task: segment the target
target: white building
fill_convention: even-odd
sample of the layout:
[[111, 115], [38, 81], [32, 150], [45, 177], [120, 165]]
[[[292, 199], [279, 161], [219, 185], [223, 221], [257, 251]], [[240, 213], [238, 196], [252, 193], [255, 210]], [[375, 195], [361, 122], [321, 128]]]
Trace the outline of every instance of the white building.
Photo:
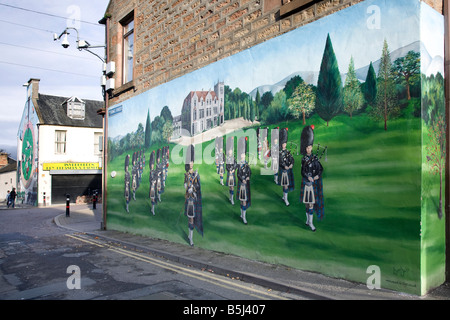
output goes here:
[[9, 157], [7, 153], [0, 153], [0, 201], [6, 200], [7, 192], [12, 190], [12, 188], [16, 188], [16, 182], [17, 162], [13, 159]]
[[182, 128], [191, 134], [192, 136], [220, 125], [224, 124], [224, 100], [225, 96], [224, 91], [224, 82], [218, 82], [214, 87], [214, 91], [209, 90], [207, 91], [191, 91], [184, 100], [182, 108], [181, 123]]
[[28, 95], [18, 133], [17, 153], [18, 163], [18, 192], [24, 196], [26, 203], [36, 205], [62, 203], [66, 202], [66, 194], [69, 194], [72, 202], [76, 201], [78, 196], [90, 196], [95, 189], [101, 192], [102, 170], [102, 158], [103, 118], [96, 112], [104, 106], [102, 101], [85, 100], [72, 96], [71, 98], [39, 94], [39, 79], [31, 79], [28, 83]]

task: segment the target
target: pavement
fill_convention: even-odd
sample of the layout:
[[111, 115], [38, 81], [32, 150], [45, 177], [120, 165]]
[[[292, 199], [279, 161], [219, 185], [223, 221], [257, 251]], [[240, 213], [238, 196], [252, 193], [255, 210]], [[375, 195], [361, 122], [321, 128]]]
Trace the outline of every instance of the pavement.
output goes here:
[[130, 249], [138, 250], [162, 257], [168, 260], [194, 267], [255, 284], [274, 290], [292, 293], [311, 300], [327, 299], [336, 300], [450, 300], [450, 283], [446, 283], [431, 291], [427, 295], [419, 296], [383, 289], [376, 289], [370, 290], [365, 284], [332, 278], [316, 273], [303, 271], [282, 266], [258, 262], [227, 254], [207, 250], [200, 248], [137, 235], [111, 230], [104, 230], [102, 222], [102, 205], [98, 203], [96, 209], [92, 210], [92, 204], [71, 204], [70, 211], [70, 217], [66, 217], [65, 206], [61, 206], [61, 214], [54, 218], [55, 224], [62, 228], [76, 232], [85, 233], [109, 241], [123, 245]]

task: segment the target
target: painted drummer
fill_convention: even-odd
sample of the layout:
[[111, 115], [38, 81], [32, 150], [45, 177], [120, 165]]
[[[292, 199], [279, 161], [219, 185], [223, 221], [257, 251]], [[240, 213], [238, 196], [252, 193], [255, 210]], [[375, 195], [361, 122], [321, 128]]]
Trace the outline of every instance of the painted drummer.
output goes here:
[[310, 227], [312, 231], [317, 231], [313, 223], [313, 216], [315, 211], [319, 220], [323, 219], [324, 213], [323, 182], [322, 179], [323, 168], [318, 156], [313, 153], [314, 135], [314, 126], [306, 126], [303, 130], [301, 136], [301, 152], [303, 156], [302, 161], [302, 171], [301, 169], [302, 180], [300, 196], [300, 201], [305, 204], [306, 214], [306, 225]]

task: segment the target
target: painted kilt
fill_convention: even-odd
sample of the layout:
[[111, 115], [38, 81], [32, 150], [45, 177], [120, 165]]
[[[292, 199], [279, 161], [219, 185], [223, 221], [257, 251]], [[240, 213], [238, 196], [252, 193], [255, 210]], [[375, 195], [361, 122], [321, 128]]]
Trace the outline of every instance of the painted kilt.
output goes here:
[[[277, 184], [281, 186], [283, 186], [283, 188], [287, 188], [287, 191], [290, 192], [294, 190], [295, 186], [293, 170], [292, 168], [287, 170], [284, 169], [284, 168], [294, 164], [294, 159], [290, 152], [289, 151], [285, 149], [286, 150], [281, 150], [279, 157], [278, 179]], [[287, 186], [285, 185], [286, 181], [287, 178]]]
[[[185, 183], [186, 187], [185, 202], [185, 208], [184, 212], [185, 216], [189, 217], [193, 217], [194, 221], [194, 225], [198, 232], [203, 236], [202, 210], [202, 198], [201, 189], [200, 176], [197, 171], [191, 173], [186, 171], [185, 176]], [[188, 191], [190, 187], [194, 188], [192, 194]], [[193, 209], [191, 212], [191, 204], [193, 204]]]
[[[313, 188], [314, 198], [315, 201], [314, 206], [314, 210], [316, 213], [319, 220], [322, 220], [324, 216], [324, 208], [323, 187], [323, 181], [321, 177], [318, 179], [311, 183]], [[300, 202], [303, 202], [305, 190], [305, 186], [307, 185], [308, 180], [304, 178], [302, 178], [301, 188], [300, 193]]]
[[[237, 185], [236, 177], [236, 173], [237, 165], [235, 160], [234, 159], [234, 164], [226, 164], [227, 176], [225, 184], [227, 186], [233, 186], [233, 187]], [[230, 172], [234, 169], [233, 173]]]
[[225, 156], [222, 152], [222, 154], [218, 154], [216, 158], [216, 171], [218, 175], [223, 174], [225, 170], [225, 164], [224, 162]]

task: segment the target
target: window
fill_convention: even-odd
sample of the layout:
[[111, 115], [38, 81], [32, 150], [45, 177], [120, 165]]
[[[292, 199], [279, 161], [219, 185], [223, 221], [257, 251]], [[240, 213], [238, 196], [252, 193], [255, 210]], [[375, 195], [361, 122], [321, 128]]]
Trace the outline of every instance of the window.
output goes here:
[[94, 155], [102, 155], [101, 149], [102, 150], [101, 146], [102, 142], [102, 133], [100, 132], [95, 132], [94, 135]]
[[127, 83], [133, 80], [133, 74], [134, 52], [134, 22], [133, 18], [125, 21], [128, 21], [122, 24], [123, 32], [123, 84]]
[[66, 131], [60, 130], [56, 130], [55, 133], [55, 154], [66, 154]]
[[70, 102], [68, 106], [69, 108], [69, 117], [75, 119], [82, 119], [82, 121], [85, 117], [85, 106], [83, 103], [75, 102]]
[[72, 119], [84, 120], [85, 118], [85, 102], [82, 100], [76, 97], [71, 97], [62, 104], [66, 106], [67, 112], [67, 116]]

